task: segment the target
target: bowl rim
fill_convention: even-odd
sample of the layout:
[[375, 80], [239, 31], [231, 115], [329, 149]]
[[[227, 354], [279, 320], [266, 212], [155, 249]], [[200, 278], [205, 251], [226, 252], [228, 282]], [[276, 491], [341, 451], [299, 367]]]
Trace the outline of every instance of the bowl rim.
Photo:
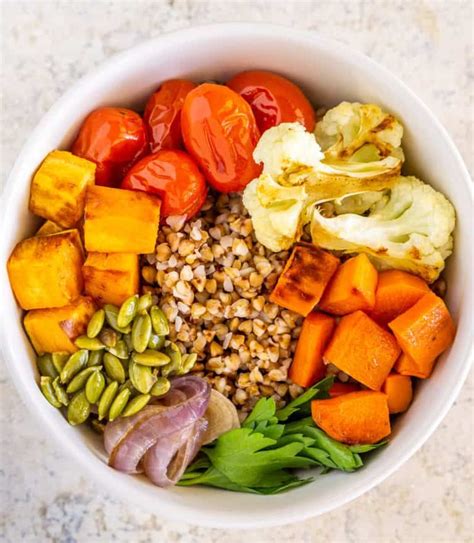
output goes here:
[[[45, 127], [54, 121], [58, 113], [81, 93], [83, 89], [101, 78], [107, 78], [121, 67], [127, 60], [140, 57], [144, 52], [167, 43], [178, 42], [192, 37], [197, 38], [211, 32], [219, 32], [228, 36], [240, 36], [244, 33], [274, 36], [276, 32], [284, 32], [290, 35], [293, 42], [303, 43], [315, 47], [329, 48], [339, 54], [349, 56], [352, 62], [372, 69], [385, 77], [430, 118], [447, 147], [446, 152], [451, 154], [459, 166], [460, 177], [470, 193], [472, 202], [474, 192], [468, 171], [459, 152], [445, 128], [420, 98], [392, 72], [360, 51], [316, 32], [299, 30], [282, 25], [263, 23], [232, 22], [197, 25], [164, 33], [157, 37], [140, 43], [108, 58], [69, 87], [42, 117], [21, 148], [3, 189], [0, 210], [1, 221], [0, 231], [5, 231], [7, 220], [6, 212], [15, 189], [14, 180], [20, 175], [23, 161]], [[304, 520], [330, 511], [348, 503], [376, 486], [391, 475], [419, 449], [439, 425], [458, 395], [469, 372], [471, 363], [470, 356], [473, 335], [471, 331], [471, 337], [466, 339], [463, 355], [464, 364], [460, 378], [450, 392], [449, 398], [432, 417], [432, 422], [418, 438], [412, 441], [393, 464], [363, 483], [353, 488], [345, 495], [332, 500], [315, 512], [309, 502], [299, 510], [288, 510], [283, 518], [272, 514], [270, 505], [269, 514], [243, 523], [241, 518], [231, 512], [217, 519], [209, 510], [205, 513], [187, 506], [168, 505], [165, 500], [160, 500], [160, 517], [182, 522], [185, 517], [187, 523], [208, 527], [249, 529], [276, 526]], [[7, 366], [10, 379], [29, 410], [48, 431], [62, 449], [69, 453], [93, 476], [94, 482], [103, 481], [109, 493], [128, 494], [133, 501], [147, 507], [141, 499], [141, 492], [131, 487], [112, 470], [108, 473], [89, 462], [74, 444], [64, 439], [60, 428], [46, 410], [38, 409], [36, 400], [27, 394], [26, 389], [14, 380], [14, 350], [6, 334], [6, 326], [1, 326], [0, 331], [0, 353]], [[1, 305], [2, 320], [9, 317]], [[156, 513], [156, 508], [150, 506], [150, 511]]]

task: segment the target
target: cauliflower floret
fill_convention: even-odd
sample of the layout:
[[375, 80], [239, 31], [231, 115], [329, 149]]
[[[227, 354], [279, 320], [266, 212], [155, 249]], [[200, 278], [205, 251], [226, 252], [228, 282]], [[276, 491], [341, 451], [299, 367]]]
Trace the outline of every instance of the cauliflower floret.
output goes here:
[[399, 174], [404, 157], [401, 145], [401, 141], [403, 134], [403, 127], [393, 116], [385, 112], [378, 105], [343, 102], [329, 110], [316, 125], [315, 136], [325, 155], [318, 169], [319, 176], [330, 175], [345, 175], [351, 177], [372, 177], [380, 175]]
[[444, 267], [444, 261], [452, 251], [452, 234], [455, 223], [455, 212], [450, 202], [440, 193], [414, 177], [399, 177], [390, 189], [389, 194], [375, 202], [366, 217], [352, 213], [345, 213], [329, 218], [324, 217], [318, 208], [314, 209], [312, 218], [311, 231], [313, 242], [322, 247], [347, 253], [366, 252], [383, 268], [387, 267], [401, 269], [417, 274], [429, 282], [436, 280]]
[[304, 199], [300, 199], [294, 198], [282, 200], [275, 200], [272, 205], [267, 207], [263, 206], [259, 199], [257, 192], [260, 179], [256, 179], [246, 186], [243, 196], [243, 203], [251, 215], [256, 237], [258, 241], [271, 250], [277, 252], [283, 250], [288, 249], [299, 236], [301, 227], [300, 223], [304, 208], [305, 203]]
[[305, 178], [288, 174], [304, 173], [316, 167], [324, 156], [313, 134], [309, 133], [300, 123], [282, 123], [265, 131], [261, 137], [253, 153], [254, 160], [258, 163], [263, 163], [263, 172], [275, 178], [285, 177], [283, 184], [299, 184], [304, 182]]

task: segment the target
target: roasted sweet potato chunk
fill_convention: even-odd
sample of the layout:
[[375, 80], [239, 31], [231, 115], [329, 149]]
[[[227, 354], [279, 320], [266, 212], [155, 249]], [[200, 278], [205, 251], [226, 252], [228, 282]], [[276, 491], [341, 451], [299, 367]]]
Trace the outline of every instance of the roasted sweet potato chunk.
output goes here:
[[333, 399], [313, 400], [311, 404], [312, 415], [314, 422], [335, 440], [350, 444], [363, 443], [363, 444], [376, 443], [390, 434], [391, 430], [387, 397], [384, 393], [371, 391], [359, 391], [342, 395]]
[[76, 156], [69, 152], [56, 150], [48, 154], [34, 176], [31, 185], [29, 207], [32, 213], [52, 221], [65, 228], [70, 228], [77, 225], [83, 215], [86, 189], [94, 183], [96, 165], [92, 162]]
[[393, 335], [388, 331], [380, 326], [360, 310], [343, 317], [340, 321], [324, 354], [325, 363], [332, 363], [340, 370], [346, 373], [359, 382], [373, 390], [379, 390], [390, 372], [400, 352], [400, 349]]
[[128, 253], [141, 254], [153, 252], [155, 247], [159, 224], [161, 200], [157, 197], [138, 191], [132, 191], [99, 186], [88, 187], [86, 198], [84, 231], [86, 251], [105, 253]]
[[101, 304], [109, 304], [120, 305], [129, 297], [139, 292], [139, 268], [138, 255], [127, 253], [89, 253], [83, 268], [84, 285], [86, 294], [93, 297]]
[[305, 316], [309, 314], [319, 301], [329, 281], [339, 265], [339, 260], [331, 254], [309, 243], [296, 244], [270, 297], [270, 301]]
[[38, 236], [42, 236], [54, 234], [64, 231], [64, 228], [50, 220], [46, 220], [43, 224], [38, 230], [35, 235]]
[[24, 319], [24, 325], [33, 346], [38, 354], [49, 352], [56, 352], [61, 351], [71, 353], [76, 351], [77, 349], [73, 342], [80, 335], [84, 334], [88, 323], [95, 311], [96, 307], [92, 299], [88, 297], [79, 297], [72, 303], [61, 308], [43, 309], [37, 309], [28, 312]]
[[25, 239], [16, 245], [8, 261], [7, 267], [11, 286], [20, 306], [24, 309], [34, 309], [60, 307], [66, 305], [78, 297], [82, 290], [83, 283], [82, 276], [83, 252], [80, 237], [78, 231], [74, 229], [64, 231], [56, 234]]

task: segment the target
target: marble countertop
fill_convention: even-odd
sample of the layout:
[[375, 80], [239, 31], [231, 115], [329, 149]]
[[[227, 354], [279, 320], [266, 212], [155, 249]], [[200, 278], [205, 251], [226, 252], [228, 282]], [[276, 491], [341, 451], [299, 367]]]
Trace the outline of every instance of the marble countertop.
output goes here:
[[[72, 83], [114, 53], [169, 30], [201, 23], [228, 21], [264, 21], [284, 24], [332, 36], [361, 50], [397, 73], [432, 109], [451, 134], [472, 173], [473, 140], [472, 2], [459, 0], [402, 2], [394, 1], [243, 1], [194, 0], [90, 2], [0, 1], [2, 13], [2, 183], [26, 137], [42, 115]], [[0, 368], [0, 485], [0, 541], [13, 542], [95, 543], [108, 541], [145, 543], [149, 541], [190, 543], [226, 541], [285, 542], [447, 542], [452, 543], [473, 541], [473, 389], [471, 376], [454, 406], [428, 443], [394, 475], [353, 503], [318, 518], [296, 525], [246, 532], [209, 529], [173, 523], [125, 504], [101, 489], [55, 445], [29, 417], [1, 363]]]

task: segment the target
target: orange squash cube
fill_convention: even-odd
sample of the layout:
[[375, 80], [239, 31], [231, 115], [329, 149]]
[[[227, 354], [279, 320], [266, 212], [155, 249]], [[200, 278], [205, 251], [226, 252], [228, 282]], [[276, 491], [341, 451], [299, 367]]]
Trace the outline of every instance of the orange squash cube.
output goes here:
[[312, 417], [316, 425], [326, 432], [329, 436], [338, 441], [350, 444], [369, 444], [376, 443], [390, 434], [391, 430], [387, 397], [384, 393], [371, 391], [357, 391], [329, 399], [315, 400], [311, 402]]
[[39, 216], [52, 221], [65, 228], [71, 228], [77, 225], [83, 215], [86, 189], [95, 182], [95, 176], [96, 164], [88, 160], [76, 156], [66, 151], [55, 150], [48, 154], [33, 177], [31, 184], [29, 207], [31, 212]]
[[42, 236], [49, 235], [57, 233], [64, 231], [64, 228], [50, 220], [46, 220], [43, 224], [38, 230], [35, 235], [38, 236]]
[[407, 358], [402, 360], [398, 365], [398, 372], [408, 375], [412, 375], [424, 378], [428, 377], [431, 373], [438, 356], [452, 344], [456, 331], [455, 326], [444, 301], [433, 293], [429, 292], [422, 297], [412, 307], [390, 322], [388, 326], [393, 332]]
[[70, 353], [76, 352], [77, 348], [73, 343], [76, 338], [86, 332], [88, 322], [96, 310], [96, 306], [93, 300], [88, 297], [79, 297], [72, 303], [64, 307], [48, 309], [37, 309], [29, 311], [24, 318], [24, 326], [32, 344], [35, 350], [39, 354], [63, 351]]
[[375, 293], [378, 277], [377, 271], [369, 259], [366, 254], [362, 253], [349, 259], [339, 266], [327, 287], [318, 306], [322, 310], [335, 315], [344, 315], [359, 310], [367, 311], [374, 307], [375, 301]]
[[369, 314], [373, 319], [382, 324], [386, 324], [394, 319], [414, 305], [422, 296], [431, 291], [425, 281], [421, 278], [401, 270], [387, 270], [379, 273], [377, 288], [375, 294], [375, 304]]
[[393, 335], [376, 323], [360, 310], [349, 315], [342, 317], [324, 354], [324, 362], [334, 364], [338, 369], [348, 374], [355, 380], [373, 390], [379, 390], [390, 372], [400, 353], [400, 349]]
[[323, 378], [326, 372], [326, 367], [323, 361], [323, 353], [334, 329], [335, 325], [335, 319], [322, 313], [313, 312], [306, 317], [303, 323], [294, 357], [289, 373], [290, 379], [296, 384], [303, 387], [307, 387], [311, 386], [319, 380]]
[[407, 410], [413, 398], [413, 394], [411, 378], [408, 376], [392, 373], [387, 378], [381, 390], [387, 395], [389, 410], [390, 414], [394, 414], [401, 413]]
[[270, 301], [304, 316], [308, 315], [319, 301], [329, 281], [339, 265], [339, 259], [328, 252], [324, 251], [309, 243], [297, 243], [287, 262], [270, 297]]
[[93, 252], [88, 254], [86, 261], [82, 269], [84, 280], [84, 286], [86, 294], [92, 297], [101, 304], [111, 304], [119, 306], [129, 297], [139, 292], [139, 258], [137, 254], [123, 253], [95, 253]]
[[86, 249], [91, 252], [108, 253], [123, 253], [144, 254], [154, 252], [159, 225], [161, 201], [158, 197], [139, 191], [135, 191], [99, 186], [90, 186], [87, 191], [86, 198], [84, 232]]
[[7, 263], [10, 284], [20, 306], [27, 310], [32, 309], [61, 307], [68, 304], [79, 296], [82, 290], [83, 284], [81, 269], [83, 264], [83, 252], [81, 240], [78, 231], [74, 229], [50, 235], [33, 237], [24, 240], [16, 245]]

